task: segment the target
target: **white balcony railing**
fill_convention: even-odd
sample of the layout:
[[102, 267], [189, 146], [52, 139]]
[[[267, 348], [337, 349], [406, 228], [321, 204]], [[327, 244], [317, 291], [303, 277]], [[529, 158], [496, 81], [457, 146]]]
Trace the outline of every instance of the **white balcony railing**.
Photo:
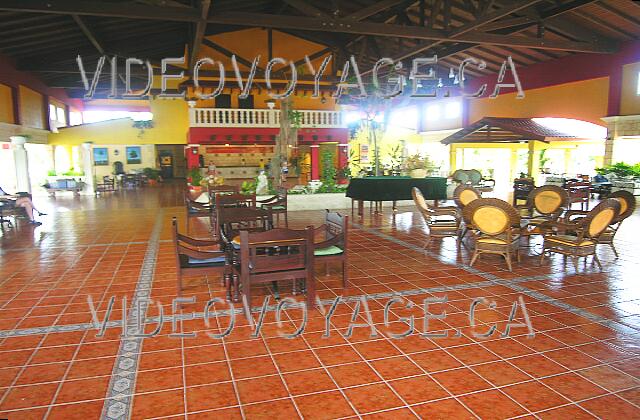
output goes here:
[[[280, 121], [280, 110], [258, 109], [237, 109], [215, 108], [189, 108], [190, 127], [260, 127], [275, 128], [279, 127]], [[343, 124], [342, 113], [339, 111], [309, 110], [300, 110], [301, 119], [300, 127], [305, 128], [341, 128], [346, 126]]]

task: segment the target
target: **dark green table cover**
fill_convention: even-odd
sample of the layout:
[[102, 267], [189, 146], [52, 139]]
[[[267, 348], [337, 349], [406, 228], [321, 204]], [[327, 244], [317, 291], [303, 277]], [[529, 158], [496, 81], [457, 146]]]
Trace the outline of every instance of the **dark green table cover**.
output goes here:
[[446, 185], [447, 179], [440, 177], [412, 178], [407, 177], [368, 177], [364, 178], [355, 178], [351, 179], [346, 192], [346, 196], [356, 200], [371, 201], [391, 201], [412, 200], [411, 189], [418, 186], [426, 200], [446, 200], [447, 196]]

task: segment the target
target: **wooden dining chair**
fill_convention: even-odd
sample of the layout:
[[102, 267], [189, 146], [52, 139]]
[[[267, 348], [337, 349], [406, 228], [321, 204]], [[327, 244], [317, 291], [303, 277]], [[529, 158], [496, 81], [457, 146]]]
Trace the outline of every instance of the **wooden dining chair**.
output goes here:
[[532, 178], [518, 178], [514, 180], [513, 189], [513, 206], [518, 208], [518, 201], [521, 200], [527, 201], [530, 193], [535, 189], [535, 185]]
[[284, 216], [285, 227], [288, 228], [287, 190], [286, 188], [278, 188], [277, 194], [273, 196], [263, 200], [258, 200], [256, 204], [260, 204], [262, 208], [269, 210], [272, 214], [276, 216], [276, 222], [278, 227], [280, 227], [280, 215], [283, 214]]
[[184, 198], [186, 214], [186, 230], [188, 234], [190, 230], [191, 219], [196, 218], [208, 218], [210, 223], [210, 231], [215, 234], [214, 226], [215, 224], [214, 216], [215, 218], [214, 210], [209, 203], [202, 203], [198, 202], [190, 196], [190, 192], [187, 190], [185, 190]]
[[540, 261], [542, 264], [546, 252], [550, 252], [559, 253], [567, 256], [571, 256], [576, 270], [578, 269], [578, 258], [593, 255], [593, 259], [602, 271], [602, 266], [596, 254], [596, 246], [602, 234], [618, 216], [620, 214], [621, 206], [619, 201], [613, 198], [609, 198], [601, 202], [583, 217], [579, 219], [574, 223], [560, 222], [550, 222], [548, 231], [544, 236], [543, 250]]
[[233, 193], [229, 194], [215, 194], [215, 207], [245, 207], [256, 208], [256, 194], [246, 194]]
[[569, 199], [568, 208], [570, 208], [574, 203], [578, 203], [580, 205], [580, 209], [585, 211], [589, 209], [589, 204], [591, 184], [590, 182], [581, 180], [570, 180], [565, 183], [565, 188], [567, 191]]
[[263, 232], [252, 233], [245, 231], [240, 232], [240, 243], [239, 262], [233, 266], [233, 282], [239, 285], [243, 298], [243, 304], [247, 318], [251, 320], [251, 308], [252, 286], [258, 284], [274, 282], [274, 281], [303, 279], [305, 283], [306, 297], [308, 308], [312, 308], [315, 303], [316, 289], [314, 273], [314, 252], [313, 237], [314, 229], [310, 226], [303, 230], [294, 230], [281, 228]]
[[514, 253], [520, 262], [519, 242], [520, 234], [520, 216], [517, 210], [507, 202], [496, 198], [480, 198], [469, 203], [463, 210], [464, 218], [470, 221], [470, 227], [476, 232], [474, 252], [470, 263], [471, 267], [482, 253], [486, 253], [502, 255], [506, 260], [509, 271], [512, 271], [511, 257]]
[[326, 210], [325, 219], [325, 223], [315, 229], [314, 234], [315, 239], [319, 236], [322, 240], [318, 242], [314, 243], [314, 256], [316, 261], [325, 262], [326, 274], [329, 275], [329, 263], [338, 261], [342, 267], [342, 280], [343, 288], [347, 288], [348, 274], [348, 249], [349, 227], [349, 220], [348, 216]]
[[177, 277], [177, 296], [180, 297], [184, 288], [182, 278], [187, 275], [201, 275], [218, 274], [222, 275], [222, 281], [227, 291], [227, 298], [231, 299], [231, 273], [230, 266], [227, 262], [226, 253], [217, 249], [211, 248], [218, 248], [218, 241], [210, 240], [196, 239], [179, 233], [175, 216], [172, 220], [173, 241], [176, 255]]

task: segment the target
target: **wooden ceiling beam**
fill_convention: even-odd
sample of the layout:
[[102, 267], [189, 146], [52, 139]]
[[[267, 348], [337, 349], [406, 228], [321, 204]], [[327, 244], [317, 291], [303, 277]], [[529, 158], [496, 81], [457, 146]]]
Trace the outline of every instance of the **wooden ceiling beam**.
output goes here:
[[321, 10], [317, 8], [305, 0], [282, 0], [287, 4], [307, 16], [309, 16], [328, 19], [330, 16]]
[[[202, 41], [202, 44], [230, 58], [235, 55], [237, 62], [249, 68], [251, 68], [253, 64], [252, 61], [247, 60], [247, 59], [240, 56], [220, 45], [208, 39], [204, 38]], [[256, 68], [261, 71], [264, 70], [259, 66]]]
[[378, 1], [371, 5], [363, 8], [344, 17], [347, 19], [357, 21], [361, 21], [382, 12], [406, 2], [406, 0], [381, 0], [383, 1]]
[[85, 15], [136, 19], [196, 22], [200, 19], [200, 12], [193, 8], [161, 6], [153, 6], [128, 2], [125, 8], [121, 3], [90, 0], [80, 2], [72, 0], [3, 0], [0, 4], [0, 10], [33, 13], [40, 13], [70, 15]]
[[189, 50], [189, 59], [188, 68], [189, 74], [192, 74], [206, 31], [207, 25], [208, 25], [207, 21], [211, 4], [211, 0], [200, 0], [200, 20], [195, 25], [194, 35]]
[[251, 27], [264, 27], [292, 29], [306, 31], [314, 31], [371, 35], [389, 37], [443, 41], [456, 41], [477, 44], [490, 44], [531, 48], [596, 53], [610, 53], [615, 50], [601, 46], [583, 42], [563, 41], [549, 41], [535, 38], [507, 36], [483, 33], [469, 30], [457, 35], [453, 38], [445, 31], [412, 26], [407, 26], [367, 22], [356, 22], [341, 20], [325, 20], [305, 17], [270, 15], [255, 13], [228, 12], [224, 14], [216, 15], [209, 18], [209, 23], [250, 26]]

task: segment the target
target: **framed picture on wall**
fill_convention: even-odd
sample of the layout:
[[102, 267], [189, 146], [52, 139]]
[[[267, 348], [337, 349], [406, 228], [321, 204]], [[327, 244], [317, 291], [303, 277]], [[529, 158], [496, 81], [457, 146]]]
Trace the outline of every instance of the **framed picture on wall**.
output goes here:
[[106, 148], [93, 148], [93, 155], [94, 165], [97, 166], [106, 166], [109, 164], [108, 159], [108, 149]]
[[141, 147], [139, 146], [127, 146], [126, 149], [127, 164], [140, 164], [141, 162]]

